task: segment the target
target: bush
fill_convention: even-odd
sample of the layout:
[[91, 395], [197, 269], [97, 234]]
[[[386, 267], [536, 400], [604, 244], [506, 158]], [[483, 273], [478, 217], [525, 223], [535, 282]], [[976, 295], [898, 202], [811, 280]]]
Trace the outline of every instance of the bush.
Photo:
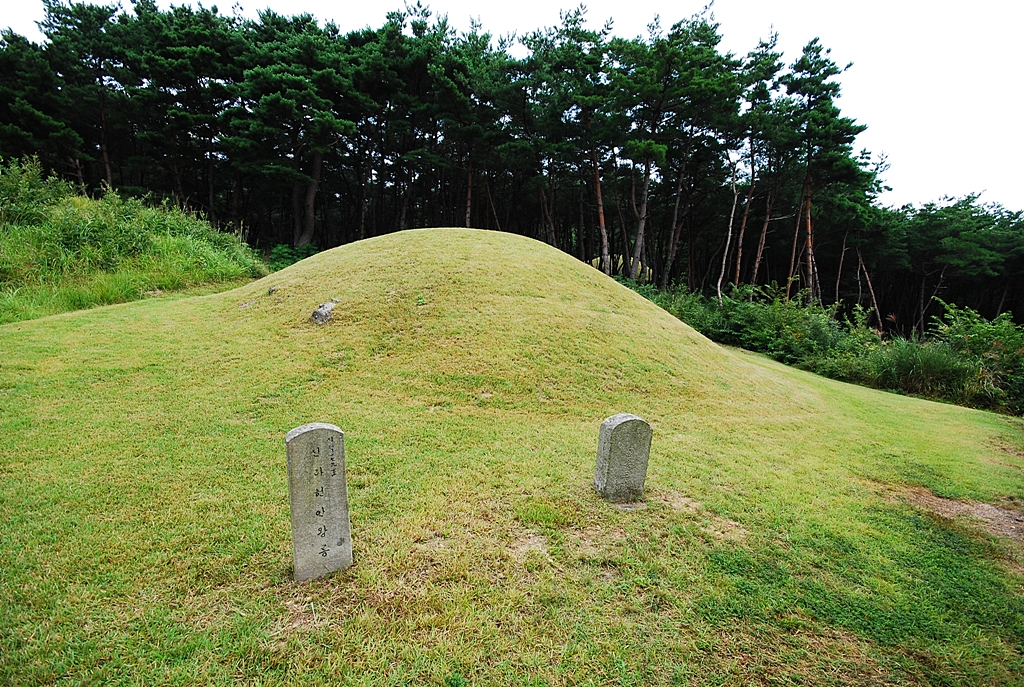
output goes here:
[[651, 299], [713, 340], [761, 352], [788, 364], [798, 364], [816, 357], [854, 352], [867, 345], [878, 342], [878, 337], [864, 324], [866, 317], [862, 309], [855, 310], [855, 320], [845, 324], [836, 319], [836, 307], [824, 308], [802, 303], [807, 294], [798, 294], [796, 298], [787, 299], [778, 284], [765, 287], [740, 286], [724, 296], [721, 302], [681, 290], [656, 295]]
[[962, 355], [943, 342], [937, 341], [920, 342], [902, 338], [893, 338], [868, 356], [874, 377], [874, 386], [914, 395], [943, 399], [966, 405], [988, 406], [998, 399], [999, 389], [990, 384], [983, 366], [977, 361]]
[[72, 186], [53, 177], [44, 178], [38, 158], [28, 158], [5, 163], [0, 157], [0, 226], [11, 224], [35, 223], [42, 220], [46, 215], [48, 208], [56, 202], [73, 195]]
[[789, 300], [777, 284], [766, 287], [742, 286], [723, 296], [721, 301], [683, 290], [660, 292], [625, 281], [625, 283], [715, 341], [763, 353], [775, 359], [834, 379], [971, 406], [1005, 410], [1017, 414], [1024, 414], [1024, 328], [1015, 326], [1007, 313], [989, 322], [972, 310], [943, 303], [946, 309], [942, 318], [935, 318], [928, 341], [896, 337], [882, 341], [878, 333], [867, 326], [869, 312], [857, 306], [848, 320], [838, 317], [837, 305], [828, 308], [806, 303], [805, 292]]
[[656, 294], [651, 300], [704, 335], [717, 341], [727, 343], [732, 334], [729, 328], [729, 323], [724, 313], [714, 302], [710, 301], [699, 294], [689, 292], [684, 289]]
[[932, 330], [934, 338], [985, 370], [980, 381], [984, 388], [984, 394], [995, 399], [1016, 414], [1024, 414], [1024, 328], [1014, 325], [1008, 313], [1004, 313], [992, 320], [987, 320], [971, 309], [940, 302], [945, 308], [944, 316], [933, 318]]
[[0, 163], [0, 323], [98, 305], [133, 300], [148, 291], [175, 289], [266, 275], [267, 268], [254, 252], [234, 235], [216, 232], [207, 222], [168, 204], [152, 208], [139, 199], [124, 199], [112, 191], [99, 200], [73, 195], [68, 185], [51, 179], [43, 180], [37, 161]]
[[271, 271], [278, 271], [298, 262], [321, 251], [315, 245], [308, 245], [292, 247], [286, 244], [278, 244], [271, 249], [267, 257], [267, 262]]

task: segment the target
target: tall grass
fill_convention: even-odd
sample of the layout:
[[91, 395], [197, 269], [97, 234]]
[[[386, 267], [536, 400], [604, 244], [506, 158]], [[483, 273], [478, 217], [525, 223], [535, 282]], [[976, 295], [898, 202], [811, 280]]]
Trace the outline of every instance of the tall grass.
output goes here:
[[633, 288], [713, 340], [767, 354], [774, 359], [833, 378], [867, 386], [974, 407], [995, 409], [1016, 414], [1024, 414], [1024, 329], [1013, 324], [1007, 313], [990, 322], [972, 310], [946, 303], [944, 316], [934, 319], [929, 335], [923, 340], [881, 336], [866, 325], [868, 312], [856, 307], [849, 321], [839, 317], [835, 306], [825, 308], [807, 303], [802, 294], [787, 300], [779, 287], [739, 287], [720, 301], [682, 290], [659, 292], [646, 285]]
[[0, 322], [17, 321], [71, 310], [138, 299], [148, 292], [180, 289], [205, 284], [227, 282], [264, 275], [268, 271], [257, 255], [234, 235], [218, 233], [207, 223], [171, 205], [151, 207], [136, 199], [124, 199], [110, 191], [99, 201], [76, 195], [67, 184], [43, 177], [37, 162], [30, 160], [0, 164]]

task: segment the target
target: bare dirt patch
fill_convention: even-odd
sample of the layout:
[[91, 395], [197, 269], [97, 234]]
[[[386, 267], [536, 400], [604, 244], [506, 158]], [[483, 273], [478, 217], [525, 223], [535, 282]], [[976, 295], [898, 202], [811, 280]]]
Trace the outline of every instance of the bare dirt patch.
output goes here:
[[447, 539], [443, 534], [437, 533], [431, 533], [431, 534], [423, 538], [417, 540], [415, 545], [416, 549], [423, 551], [430, 551], [444, 549], [448, 547]]
[[910, 487], [892, 492], [907, 502], [948, 519], [967, 517], [977, 520], [985, 530], [995, 535], [1004, 537], [1020, 542], [1024, 542], [1024, 515], [1019, 511], [1001, 507], [986, 503], [970, 501], [966, 502], [941, 497], [922, 487]]
[[282, 648], [286, 645], [288, 636], [304, 629], [312, 627], [316, 622], [316, 617], [312, 610], [312, 603], [298, 600], [290, 600], [285, 602], [285, 607], [288, 612], [288, 619], [271, 635], [277, 637], [277, 647]]
[[547, 543], [546, 538], [534, 532], [524, 532], [517, 535], [509, 547], [509, 552], [516, 561], [522, 563], [532, 555], [538, 555], [546, 559], [550, 559], [547, 548]]
[[1002, 460], [997, 457], [984, 457], [983, 459], [990, 463], [1019, 470], [1024, 470], [1024, 447], [1006, 437], [998, 437], [991, 442], [991, 447], [996, 453], [1004, 458]]
[[711, 520], [701, 528], [703, 531], [713, 536], [720, 541], [743, 541], [749, 532], [738, 522], [718, 516], [712, 516]]
[[702, 504], [694, 499], [686, 496], [680, 492], [672, 490], [655, 493], [656, 498], [671, 509], [688, 513], [696, 513], [701, 510]]
[[656, 493], [653, 497], [673, 510], [693, 515], [700, 515], [707, 520], [701, 527], [702, 531], [712, 536], [719, 541], [743, 541], [749, 532], [738, 522], [707, 512], [700, 502], [674, 490], [667, 490]]
[[582, 530], [570, 531], [578, 545], [580, 555], [584, 557], [596, 557], [603, 553], [610, 546], [626, 539], [625, 532], [620, 528], [602, 528], [598, 526], [592, 526]]
[[[1024, 447], [1023, 447], [1007, 438], [1001, 437], [994, 441], [993, 443], [996, 449], [1013, 457], [1024, 461]], [[1014, 467], [1022, 467], [1018, 465]]]

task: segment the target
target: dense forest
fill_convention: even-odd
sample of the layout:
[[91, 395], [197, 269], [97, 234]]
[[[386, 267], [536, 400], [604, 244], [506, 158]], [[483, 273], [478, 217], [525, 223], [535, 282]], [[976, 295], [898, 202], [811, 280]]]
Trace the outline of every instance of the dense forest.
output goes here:
[[0, 158], [37, 156], [45, 167], [97, 197], [112, 189], [122, 195], [170, 201], [266, 250], [281, 244], [324, 248], [411, 227], [450, 225], [489, 228], [532, 236], [611, 273], [719, 297], [734, 285], [775, 285], [775, 292], [823, 305], [864, 306], [875, 329], [923, 334], [945, 300], [992, 317], [1013, 310], [1024, 316], [1024, 216], [970, 197], [895, 209], [878, 204], [886, 162], [854, 147], [863, 126], [839, 111], [841, 67], [817, 39], [788, 65], [771, 35], [742, 57], [721, 50], [718, 26], [707, 11], [664, 28], [655, 19], [646, 37], [626, 39], [586, 28], [584, 7], [565, 13], [559, 26], [497, 40], [478, 26], [461, 36], [419, 4], [390, 14], [384, 26], [347, 33], [307, 15], [288, 17], [265, 11], [257, 21], [222, 15], [214, 8], [160, 10], [152, 0], [135, 0], [130, 12], [111, 6], [45, 0], [44, 41], [39, 45], [7, 30], [0, 38]]

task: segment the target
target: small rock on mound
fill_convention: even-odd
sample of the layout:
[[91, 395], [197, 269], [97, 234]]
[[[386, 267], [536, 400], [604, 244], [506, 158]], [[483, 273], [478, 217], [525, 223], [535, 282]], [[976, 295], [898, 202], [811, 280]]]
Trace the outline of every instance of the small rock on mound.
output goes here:
[[311, 315], [311, 320], [315, 323], [320, 325], [324, 324], [331, 319], [335, 304], [332, 300], [321, 304]]

